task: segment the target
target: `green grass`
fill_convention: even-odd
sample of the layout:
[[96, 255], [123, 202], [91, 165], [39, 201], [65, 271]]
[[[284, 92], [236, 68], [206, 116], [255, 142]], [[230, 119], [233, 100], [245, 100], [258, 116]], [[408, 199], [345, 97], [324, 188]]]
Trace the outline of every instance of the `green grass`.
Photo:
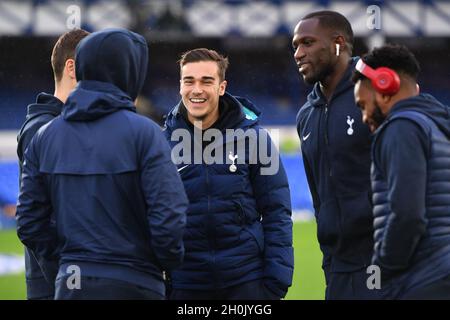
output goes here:
[[22, 245], [17, 237], [16, 231], [14, 230], [8, 230], [6, 231], [0, 231], [0, 253], [15, 254], [20, 254], [22, 255], [24, 251]]
[[[0, 300], [17, 300], [26, 299], [25, 273], [20, 273], [16, 274], [4, 276], [0, 276]], [[0, 231], [0, 253], [5, 254], [16, 254], [23, 255], [23, 247], [18, 238], [15, 230], [9, 230], [7, 231]]]
[[[316, 238], [316, 226], [315, 222], [299, 222], [294, 224], [294, 239], [295, 263], [293, 285], [289, 290], [286, 299], [290, 300], [317, 299], [324, 299], [325, 286], [323, 273], [321, 267], [321, 262], [322, 256]], [[0, 300], [8, 300], [25, 299], [26, 294], [24, 273], [5, 276], [0, 276]], [[15, 231], [0, 231], [0, 253], [17, 254], [23, 254], [23, 248], [16, 235]]]
[[0, 276], [0, 300], [22, 300], [26, 299], [25, 273], [21, 273], [19, 274], [4, 276]]
[[294, 223], [293, 236], [294, 244], [294, 271], [293, 284], [289, 289], [286, 300], [320, 300], [324, 299], [325, 291], [325, 280], [321, 266], [322, 262], [322, 255], [317, 241], [316, 232], [316, 223], [313, 221], [309, 222], [300, 222]]

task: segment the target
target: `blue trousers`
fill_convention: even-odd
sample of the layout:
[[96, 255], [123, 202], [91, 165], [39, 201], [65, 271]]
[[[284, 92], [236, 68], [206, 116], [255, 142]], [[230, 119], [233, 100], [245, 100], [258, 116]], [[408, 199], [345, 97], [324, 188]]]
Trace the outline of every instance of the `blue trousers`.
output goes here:
[[402, 297], [402, 299], [407, 300], [450, 300], [450, 275], [444, 278], [434, 282], [427, 286], [413, 290]]
[[366, 273], [365, 269], [352, 272], [331, 272], [325, 267], [326, 288], [325, 299], [328, 300], [376, 300], [383, 299], [383, 288], [370, 290], [367, 286], [367, 280], [370, 275]]
[[85, 276], [81, 276], [81, 289], [69, 289], [67, 285], [67, 280], [69, 276], [64, 276], [56, 280], [56, 288], [55, 299], [58, 300], [162, 300], [165, 298], [158, 293], [143, 287], [138, 286], [134, 284], [119, 280]]
[[240, 284], [227, 288], [215, 290], [196, 290], [176, 289], [172, 289], [169, 300], [279, 300], [280, 298], [267, 289], [264, 285], [262, 280], [255, 280]]

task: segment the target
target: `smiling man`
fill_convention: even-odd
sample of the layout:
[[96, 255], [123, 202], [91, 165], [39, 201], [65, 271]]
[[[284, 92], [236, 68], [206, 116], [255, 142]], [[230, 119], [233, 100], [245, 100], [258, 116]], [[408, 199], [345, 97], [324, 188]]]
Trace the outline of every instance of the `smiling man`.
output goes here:
[[[227, 83], [225, 79], [225, 71], [227, 67], [228, 61], [224, 59], [219, 61], [200, 61], [196, 63], [187, 63], [181, 67], [182, 78], [181, 81], [180, 92], [186, 111], [185, 115], [190, 123], [202, 122], [202, 128], [210, 128], [219, 118], [219, 97], [224, 95]], [[202, 86], [197, 85], [197, 82], [201, 82]]]
[[[224, 156], [211, 164], [201, 157], [201, 162], [180, 163], [179, 170], [190, 203], [187, 215], [187, 228], [184, 235], [185, 257], [183, 265], [172, 272], [171, 277], [173, 289], [170, 298], [176, 300], [244, 300], [279, 299], [284, 297], [292, 281], [293, 267], [292, 228], [290, 194], [286, 175], [281, 163], [274, 174], [263, 174], [265, 165], [258, 158], [255, 163], [248, 147], [240, 156], [238, 143], [242, 137], [224, 134], [229, 130], [246, 133], [254, 132], [257, 146], [263, 134], [271, 147], [270, 138], [258, 124], [260, 112], [249, 100], [233, 96], [225, 91], [226, 87], [225, 74], [229, 60], [213, 50], [202, 48], [189, 51], [182, 55], [180, 62], [180, 90], [181, 100], [167, 116], [165, 133], [173, 149], [172, 158], [174, 158], [174, 145], [179, 142], [172, 139], [181, 131], [189, 132], [187, 145], [199, 145], [201, 151], [213, 146], [217, 154]], [[203, 130], [204, 137], [215, 130], [215, 139], [198, 141], [194, 130]], [[191, 148], [185, 148], [184, 152], [189, 153], [187, 159], [196, 158]], [[231, 145], [232, 154], [222, 151]], [[268, 150], [280, 160], [274, 148]]]
[[450, 141], [450, 109], [428, 94], [418, 94], [416, 81], [419, 71], [419, 65], [413, 54], [404, 46], [388, 45], [374, 50], [363, 58], [358, 64], [354, 79], [356, 83], [354, 92], [356, 101], [362, 110], [364, 120], [375, 133], [372, 151], [372, 178], [375, 225], [375, 241], [373, 263], [380, 267], [386, 297], [394, 299], [450, 299]]
[[370, 145], [371, 139], [369, 129], [362, 123], [360, 110], [355, 106], [351, 76], [356, 60], [351, 58], [352, 52], [353, 34], [351, 26], [346, 18], [337, 12], [329, 11], [319, 11], [307, 15], [299, 21], [295, 28], [292, 43], [294, 50], [294, 59], [305, 82], [314, 86], [304, 106], [300, 109], [297, 119], [297, 127], [300, 138], [304, 165], [313, 201], [317, 223], [319, 244], [323, 253], [323, 265], [326, 281], [326, 299], [369, 299], [378, 298], [378, 290], [369, 290], [366, 285], [367, 278], [366, 267], [370, 265], [373, 246], [373, 236], [370, 182]]

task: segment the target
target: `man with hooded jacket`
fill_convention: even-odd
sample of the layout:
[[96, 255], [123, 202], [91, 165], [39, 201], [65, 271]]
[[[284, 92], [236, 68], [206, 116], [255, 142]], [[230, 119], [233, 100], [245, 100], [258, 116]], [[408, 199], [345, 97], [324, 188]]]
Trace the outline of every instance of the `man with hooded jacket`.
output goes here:
[[[375, 242], [372, 263], [381, 269], [381, 286], [386, 298], [397, 299], [450, 299], [450, 109], [428, 94], [418, 94], [417, 78], [419, 70], [419, 65], [413, 54], [404, 46], [388, 45], [375, 49], [361, 60], [368, 66], [358, 67], [354, 77], [355, 85], [355, 99], [362, 111], [364, 120], [375, 133], [372, 149], [372, 171], [371, 175], [374, 207], [374, 238]], [[381, 67], [390, 68], [392, 73], [391, 83], [395, 83], [391, 92], [383, 91], [392, 88], [376, 87], [372, 84], [387, 83], [384, 75], [382, 83], [370, 73], [365, 71], [368, 67], [381, 74]]]
[[370, 264], [373, 247], [373, 233], [370, 176], [370, 153], [371, 135], [369, 129], [362, 123], [360, 110], [355, 106], [351, 78], [357, 58], [352, 58], [353, 32], [349, 21], [337, 11], [317, 11], [309, 14], [302, 18], [295, 28], [292, 43], [295, 51], [294, 57], [305, 82], [314, 86], [305, 103], [299, 111], [297, 118], [297, 128], [301, 143], [302, 157], [305, 171], [312, 197], [317, 225], [317, 236], [323, 256], [322, 267], [324, 271], [326, 284], [325, 299], [378, 299], [379, 291], [369, 290], [366, 283], [369, 276], [366, 271]]
[[[270, 299], [284, 298], [292, 280], [293, 267], [292, 228], [290, 196], [286, 174], [268, 134], [258, 124], [259, 111], [252, 103], [245, 99], [233, 96], [226, 92], [225, 73], [229, 60], [213, 50], [202, 48], [189, 51], [182, 55], [180, 62], [180, 86], [181, 102], [168, 114], [165, 133], [172, 146], [172, 157], [177, 163], [190, 203], [187, 214], [187, 224], [184, 239], [186, 250], [184, 264], [171, 273], [172, 287], [171, 299], [178, 300], [194, 299], [198, 300], [219, 299], [223, 300]], [[257, 147], [261, 152], [256, 155], [252, 150]], [[268, 161], [260, 156], [268, 156]]]
[[[182, 183], [170, 158], [170, 149], [159, 127], [152, 121], [135, 113], [134, 101], [142, 87], [146, 74], [148, 59], [147, 43], [143, 37], [124, 29], [109, 29], [89, 35], [76, 48], [76, 76], [78, 85], [68, 98], [61, 115], [38, 131], [26, 151], [17, 213], [18, 235], [22, 242], [33, 251], [36, 256], [59, 262], [55, 299], [162, 299], [165, 294], [162, 270], [169, 271], [181, 263], [184, 251], [182, 237], [184, 229], [187, 201]], [[53, 211], [56, 225], [50, 222]]]

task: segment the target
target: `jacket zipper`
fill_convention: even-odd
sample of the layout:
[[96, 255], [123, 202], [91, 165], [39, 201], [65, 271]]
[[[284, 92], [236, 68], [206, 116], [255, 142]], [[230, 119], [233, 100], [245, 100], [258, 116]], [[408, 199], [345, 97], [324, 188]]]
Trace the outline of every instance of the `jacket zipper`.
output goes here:
[[332, 177], [331, 163], [329, 158], [328, 155], [329, 140], [328, 131], [328, 117], [329, 107], [328, 102], [325, 106], [324, 113], [325, 111], [325, 124], [324, 133], [325, 143], [327, 150], [326, 150], [328, 165], [329, 163], [329, 176]]
[[325, 143], [327, 147], [329, 145], [328, 130], [328, 104], [325, 104], [325, 110], [324, 108], [325, 112]]
[[217, 276], [215, 272], [215, 263], [216, 265], [215, 256], [215, 240], [213, 237], [214, 232], [210, 229], [215, 227], [214, 226], [213, 222], [214, 220], [212, 216], [210, 204], [211, 202], [211, 196], [209, 192], [210, 189], [209, 174], [208, 166], [205, 162], [206, 180], [206, 186], [208, 191], [207, 202], [208, 231], [208, 240], [210, 248], [211, 256], [211, 266], [213, 282], [216, 284], [213, 286], [217, 286]]

